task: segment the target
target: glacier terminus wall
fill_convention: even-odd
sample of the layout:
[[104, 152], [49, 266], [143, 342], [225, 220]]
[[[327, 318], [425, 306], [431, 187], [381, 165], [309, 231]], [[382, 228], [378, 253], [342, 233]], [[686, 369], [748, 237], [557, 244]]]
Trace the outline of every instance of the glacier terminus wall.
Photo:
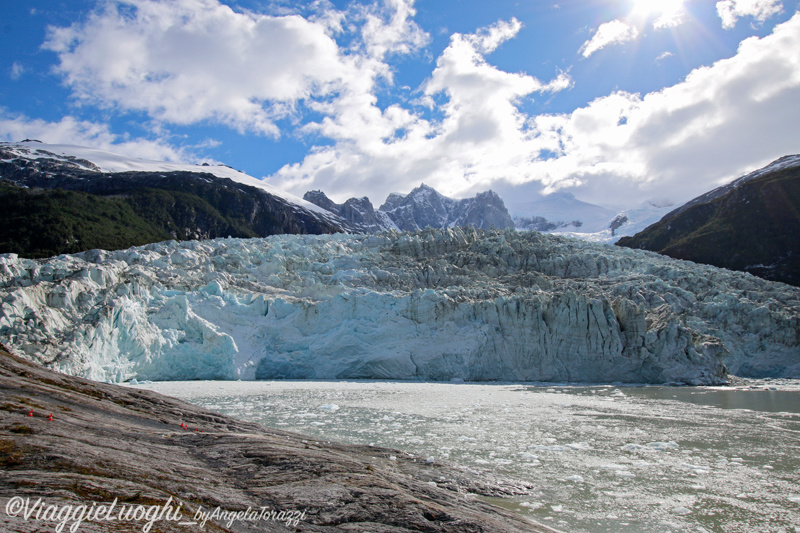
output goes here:
[[112, 252], [98, 250], [34, 261], [7, 254], [0, 257], [0, 341], [16, 353], [68, 373], [104, 381], [214, 379], [347, 379], [464, 380], [718, 384], [732, 374], [747, 376], [800, 377], [800, 289], [735, 272], [666, 258], [653, 253], [594, 244], [531, 232], [454, 229], [372, 235], [283, 235], [260, 239], [222, 239], [207, 241], [167, 242]]

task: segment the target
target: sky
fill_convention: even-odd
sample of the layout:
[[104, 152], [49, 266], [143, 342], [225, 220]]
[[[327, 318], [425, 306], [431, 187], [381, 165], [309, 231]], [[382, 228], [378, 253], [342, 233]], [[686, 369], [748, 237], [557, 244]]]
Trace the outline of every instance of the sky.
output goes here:
[[787, 154], [800, 154], [800, 0], [354, 0], [33, 0], [5, 2], [0, 29], [0, 142], [34, 138], [50, 144], [78, 144], [148, 159], [224, 163], [296, 195], [319, 188], [338, 202], [367, 195], [377, 207], [392, 192], [406, 193], [423, 182], [452, 197], [467, 197], [489, 189], [499, 192], [514, 214], [529, 200], [555, 191], [570, 192], [581, 200], [609, 207], [679, 204]]

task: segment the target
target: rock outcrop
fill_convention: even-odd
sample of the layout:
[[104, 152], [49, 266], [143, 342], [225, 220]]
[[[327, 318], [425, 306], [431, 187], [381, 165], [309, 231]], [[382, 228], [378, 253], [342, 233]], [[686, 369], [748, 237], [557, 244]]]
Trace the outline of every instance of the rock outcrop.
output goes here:
[[338, 215], [367, 233], [374, 233], [386, 230], [416, 231], [428, 228], [439, 229], [469, 226], [484, 230], [514, 228], [514, 222], [510, 216], [502, 199], [492, 191], [481, 192], [474, 197], [457, 200], [445, 196], [423, 183], [406, 195], [396, 193], [390, 194], [384, 204], [376, 211], [367, 197], [349, 199], [343, 204], [337, 204], [331, 200], [321, 191], [309, 191], [304, 196], [305, 200]]
[[[18, 359], [0, 348], [0, 505], [3, 531], [76, 531], [87, 533], [130, 531], [157, 531], [167, 533], [202, 531], [247, 533], [330, 532], [400, 533], [422, 530], [434, 533], [493, 533], [554, 532], [517, 515], [482, 502], [476, 495], [501, 496], [526, 491], [526, 487], [462, 471], [393, 450], [322, 442], [226, 417], [155, 393], [96, 383], [56, 373]], [[81, 505], [87, 510], [112, 509], [100, 519], [79, 521]], [[26, 498], [32, 513], [26, 520], [23, 504]]]

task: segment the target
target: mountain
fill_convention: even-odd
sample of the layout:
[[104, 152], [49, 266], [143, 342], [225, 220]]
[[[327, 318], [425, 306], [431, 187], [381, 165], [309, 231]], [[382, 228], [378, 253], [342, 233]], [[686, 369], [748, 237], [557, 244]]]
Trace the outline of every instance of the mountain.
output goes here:
[[800, 377], [800, 289], [737, 272], [676, 260], [653, 253], [528, 232], [452, 228], [411, 233], [386, 232], [376, 235], [278, 235], [262, 239], [225, 239], [158, 243], [114, 252], [93, 251], [38, 260], [0, 254], [0, 341], [15, 352], [67, 373], [101, 381], [227, 379], [369, 379], [720, 384], [729, 373], [745, 376]]
[[521, 231], [532, 230], [563, 235], [600, 243], [612, 243], [621, 237], [635, 234], [659, 219], [667, 212], [668, 208], [647, 203], [640, 206], [624, 209], [614, 209], [580, 201], [571, 193], [561, 191], [545, 195], [539, 194], [525, 200], [514, 202], [513, 217], [516, 228]]
[[769, 165], [699, 197], [664, 216], [660, 221], [631, 237], [621, 239], [617, 245], [654, 251], [668, 256], [750, 273], [771, 280], [800, 285], [800, 154], [778, 159]]
[[311, 191], [304, 194], [304, 199], [337, 214], [351, 223], [358, 225], [366, 232], [373, 233], [385, 230], [415, 231], [427, 228], [443, 229], [453, 227], [471, 226], [480, 229], [500, 229], [513, 228], [514, 224], [501, 198], [492, 191], [481, 193], [472, 198], [458, 200], [444, 196], [423, 183], [406, 195], [392, 193], [377, 211], [366, 197], [349, 199], [343, 204], [337, 204], [331, 200], [321, 191]]
[[353, 229], [347, 222], [335, 215], [236, 170], [220, 165], [191, 165], [141, 160], [83, 147], [45, 144], [34, 141], [17, 143], [0, 143], [0, 199], [4, 208], [4, 223], [0, 233], [0, 253], [12, 252], [31, 257], [43, 257], [95, 248], [116, 249], [165, 240], [209, 239], [219, 237], [259, 237], [284, 233], [334, 233]]
[[320, 190], [306, 192], [303, 199], [341, 217], [361, 230], [366, 233], [375, 233], [390, 229], [399, 229], [385, 213], [375, 210], [372, 204], [367, 197], [348, 199], [344, 204], [337, 204], [331, 200]]

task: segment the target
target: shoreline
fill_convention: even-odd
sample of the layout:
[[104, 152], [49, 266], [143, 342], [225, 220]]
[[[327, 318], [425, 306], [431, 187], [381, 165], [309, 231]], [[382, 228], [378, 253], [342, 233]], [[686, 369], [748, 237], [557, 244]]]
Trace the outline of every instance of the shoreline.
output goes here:
[[[398, 533], [406, 531], [511, 533], [555, 531], [483, 501], [475, 496], [501, 496], [526, 488], [503, 485], [502, 479], [477, 480], [456, 469], [390, 449], [329, 443], [224, 416], [160, 394], [100, 383], [59, 374], [19, 358], [0, 348], [0, 387], [4, 398], [0, 407], [0, 446], [4, 450], [0, 473], [3, 522], [14, 531], [52, 530], [58, 523], [36, 523], [35, 517], [9, 516], [10, 501], [28, 497], [32, 503], [39, 498], [54, 509], [81, 506], [145, 506], [181, 505], [184, 522], [195, 518], [199, 509], [220, 511], [204, 525], [203, 531], [297, 531], [316, 532], [351, 531]], [[141, 531], [148, 522], [124, 523], [117, 521], [83, 521], [78, 532]], [[246, 521], [247, 509], [263, 509], [306, 514], [297, 526], [277, 520]], [[164, 520], [153, 523], [153, 532], [196, 531], [199, 526]], [[238, 512], [244, 520], [227, 521]]]

